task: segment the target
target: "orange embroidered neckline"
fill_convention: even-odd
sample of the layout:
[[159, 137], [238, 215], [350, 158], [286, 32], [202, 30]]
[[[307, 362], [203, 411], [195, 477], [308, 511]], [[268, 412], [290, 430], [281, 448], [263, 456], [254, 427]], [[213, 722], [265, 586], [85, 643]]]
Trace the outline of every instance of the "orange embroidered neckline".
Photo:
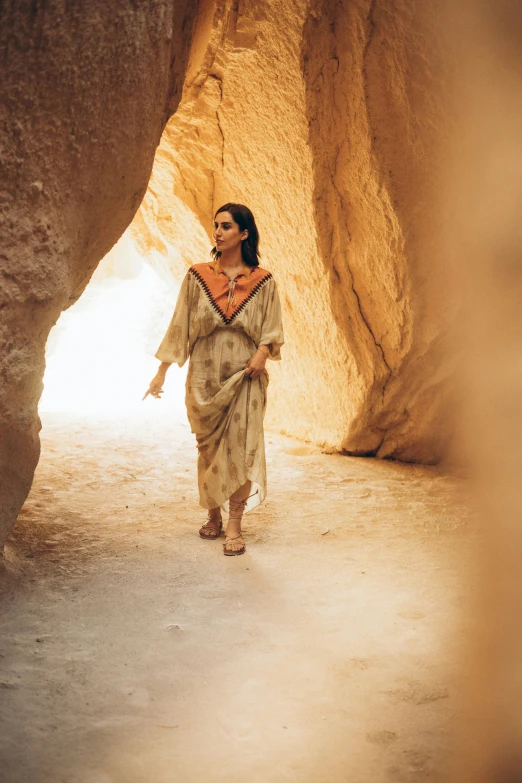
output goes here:
[[[218, 277], [219, 274], [222, 273], [228, 276], [228, 274], [221, 266], [219, 257], [214, 260], [216, 261], [209, 262], [208, 265], [214, 272], [215, 277]], [[256, 267], [245, 266], [241, 272], [236, 275], [236, 279], [238, 275], [245, 275], [248, 280], [252, 272]]]
[[202, 288], [210, 304], [219, 315], [225, 324], [230, 324], [255, 296], [272, 276], [269, 271], [255, 267], [250, 267], [248, 276], [244, 273], [240, 273], [232, 280], [220, 267], [218, 262], [199, 264], [190, 267], [189, 271]]

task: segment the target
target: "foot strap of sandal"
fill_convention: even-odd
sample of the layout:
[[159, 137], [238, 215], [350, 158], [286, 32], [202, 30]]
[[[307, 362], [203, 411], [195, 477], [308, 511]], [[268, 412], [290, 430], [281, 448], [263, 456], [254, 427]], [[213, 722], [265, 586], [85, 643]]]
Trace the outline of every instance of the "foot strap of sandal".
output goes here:
[[247, 504], [247, 500], [259, 493], [259, 491], [257, 488], [256, 491], [243, 500], [241, 501], [237, 501], [230, 499], [229, 500], [229, 506], [230, 504], [234, 504], [237, 506], [243, 506], [244, 509]]
[[[241, 537], [242, 533], [238, 534], [240, 535], [234, 537], [228, 536], [226, 536], [225, 541], [223, 545], [223, 549], [226, 551], [227, 547], [227, 543], [236, 540], [240, 537]], [[246, 548], [244, 543], [243, 541], [242, 548], [244, 549]], [[228, 551], [232, 552], [236, 551], [236, 550], [230, 550]], [[241, 547], [240, 550], [237, 550], [238, 551], [242, 550], [241, 549]]]

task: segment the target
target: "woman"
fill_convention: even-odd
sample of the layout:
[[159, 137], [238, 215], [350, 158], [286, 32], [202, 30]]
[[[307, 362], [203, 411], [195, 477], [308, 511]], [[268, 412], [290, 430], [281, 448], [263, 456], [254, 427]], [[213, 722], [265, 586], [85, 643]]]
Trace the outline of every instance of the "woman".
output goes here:
[[213, 539], [219, 538], [223, 526], [221, 511], [229, 512], [224, 548], [224, 555], [240, 555], [246, 551], [241, 529], [242, 515], [260, 504], [266, 496], [266, 471], [263, 427], [268, 381], [265, 365], [267, 359], [280, 360], [280, 349], [284, 341], [278, 292], [272, 274], [259, 266], [258, 231], [251, 210], [240, 204], [229, 203], [218, 209], [214, 221], [214, 245], [211, 262], [192, 265], [184, 278], [170, 325], [156, 354], [161, 364], [146, 394], [159, 398], [168, 368], [175, 362], [181, 367], [190, 355], [186, 386], [186, 402], [188, 418], [197, 441], [200, 504], [208, 510], [208, 519], [198, 532], [202, 538]]

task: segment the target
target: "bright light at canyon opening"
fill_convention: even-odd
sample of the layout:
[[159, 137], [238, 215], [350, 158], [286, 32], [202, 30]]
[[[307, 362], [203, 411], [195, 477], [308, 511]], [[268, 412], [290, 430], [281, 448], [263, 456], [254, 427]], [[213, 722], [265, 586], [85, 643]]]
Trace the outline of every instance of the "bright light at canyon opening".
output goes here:
[[170, 370], [161, 402], [151, 397], [141, 400], [159, 364], [154, 355], [171, 316], [177, 292], [134, 253], [123, 258], [110, 254], [102, 262], [79, 301], [62, 315], [48, 338], [43, 394], [40, 403], [40, 411], [64, 411], [90, 415], [108, 413], [115, 415], [136, 415], [154, 410], [158, 413], [175, 410], [178, 415], [183, 411], [184, 387], [186, 368], [180, 369], [176, 366]]

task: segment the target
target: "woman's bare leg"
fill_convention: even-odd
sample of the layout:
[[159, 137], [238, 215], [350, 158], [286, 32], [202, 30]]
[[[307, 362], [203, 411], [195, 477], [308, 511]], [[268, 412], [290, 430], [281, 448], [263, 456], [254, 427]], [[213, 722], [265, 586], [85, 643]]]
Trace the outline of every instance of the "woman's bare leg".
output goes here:
[[249, 480], [237, 490], [230, 496], [230, 500], [237, 501], [241, 501], [246, 499], [249, 495], [251, 490], [252, 482]]
[[[226, 542], [226, 546], [227, 550], [232, 551], [241, 549], [244, 545], [244, 542], [241, 536], [241, 516], [234, 516], [232, 513], [229, 518], [226, 530], [226, 535], [234, 539]], [[251, 490], [252, 482], [249, 480], [231, 495], [229, 500], [233, 503], [246, 500], [249, 495]]]
[[221, 519], [221, 507], [217, 507], [215, 508], [208, 509], [208, 515], [209, 519], [218, 524], [218, 526]]
[[208, 535], [205, 531], [209, 530], [210, 531], [219, 531], [222, 522], [221, 511], [220, 507], [215, 507], [217, 508], [208, 509], [208, 517], [206, 522], [200, 529], [200, 535], [207, 538], [214, 538], [217, 536], [212, 532]]

